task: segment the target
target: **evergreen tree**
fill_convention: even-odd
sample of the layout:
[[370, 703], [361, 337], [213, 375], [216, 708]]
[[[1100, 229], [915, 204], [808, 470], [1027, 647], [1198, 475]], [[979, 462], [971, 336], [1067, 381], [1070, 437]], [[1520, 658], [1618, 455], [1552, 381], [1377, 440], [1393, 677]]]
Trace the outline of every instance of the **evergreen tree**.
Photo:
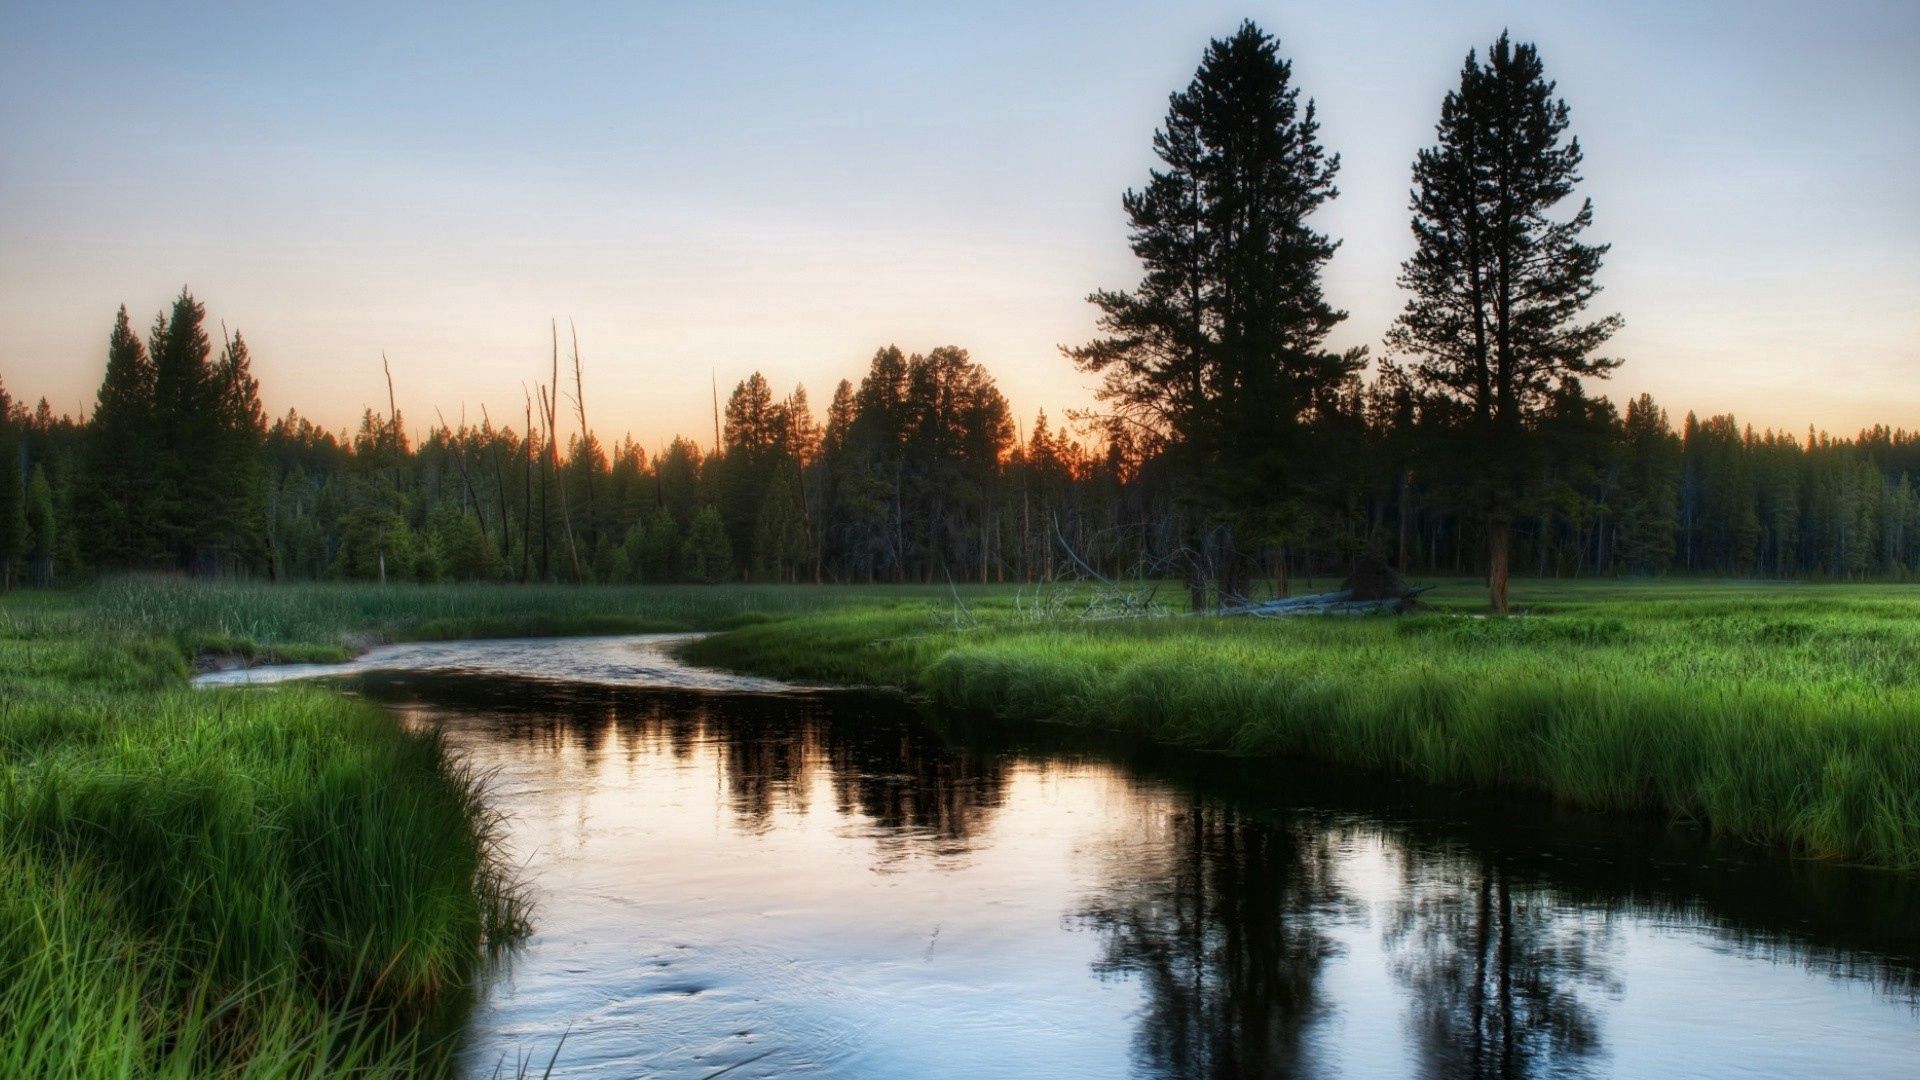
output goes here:
[[267, 549], [265, 504], [266, 482], [264, 451], [266, 425], [248, 348], [237, 330], [224, 344], [220, 358], [212, 373], [215, 413], [210, 454], [202, 464], [204, 476], [200, 486], [205, 493], [204, 514], [197, 535], [197, 546], [216, 569], [231, 571], [251, 570], [265, 565]]
[[110, 336], [106, 371], [99, 388], [87, 434], [84, 473], [77, 493], [78, 511], [87, 539], [84, 555], [93, 566], [110, 569], [152, 565], [160, 557], [154, 501], [155, 460], [154, 425], [155, 370], [145, 347], [132, 330], [126, 307], [120, 307]]
[[731, 550], [744, 555], [755, 554], [759, 515], [777, 476], [783, 479], [787, 473], [783, 459], [787, 421], [763, 375], [756, 371], [738, 385], [727, 401], [724, 416], [723, 452], [715, 467], [716, 506], [728, 531]]
[[1411, 378], [1463, 430], [1470, 478], [1483, 509], [1492, 607], [1506, 611], [1512, 528], [1520, 485], [1529, 468], [1527, 432], [1562, 386], [1583, 376], [1605, 376], [1618, 362], [1591, 355], [1622, 325], [1617, 315], [1586, 321], [1584, 312], [1599, 289], [1594, 280], [1608, 247], [1580, 241], [1593, 216], [1590, 199], [1563, 221], [1551, 216], [1578, 184], [1582, 154], [1577, 139], [1567, 139], [1569, 107], [1557, 99], [1533, 45], [1512, 43], [1504, 32], [1489, 50], [1485, 65], [1470, 51], [1457, 87], [1443, 101], [1435, 146], [1418, 153], [1411, 204], [1417, 252], [1403, 265], [1400, 284], [1413, 294], [1387, 338], [1394, 351], [1415, 356]]
[[[1172, 96], [1166, 121], [1153, 142], [1163, 167], [1122, 201], [1131, 225], [1130, 245], [1146, 272], [1133, 292], [1100, 291], [1088, 298], [1099, 308], [1102, 338], [1066, 352], [1082, 370], [1102, 375], [1099, 400], [1178, 460], [1188, 477], [1184, 490], [1204, 519], [1271, 533], [1292, 523], [1290, 471], [1297, 461], [1304, 418], [1319, 396], [1346, 379], [1364, 363], [1362, 354], [1335, 355], [1321, 348], [1327, 334], [1345, 315], [1325, 302], [1319, 277], [1337, 245], [1306, 222], [1334, 194], [1339, 158], [1324, 151], [1313, 101], [1303, 103], [1275, 40], [1248, 21], [1230, 38], [1212, 41], [1190, 86]], [[1223, 595], [1245, 593], [1229, 533], [1216, 563]], [[1194, 601], [1204, 605], [1205, 590], [1195, 562]]]
[[26, 560], [30, 575], [35, 584], [43, 586], [51, 585], [54, 579], [59, 549], [59, 540], [52, 487], [43, 466], [35, 464], [25, 492], [24, 522], [29, 538]]
[[702, 508], [694, 518], [686, 538], [681, 558], [681, 565], [688, 580], [700, 583], [717, 583], [728, 580], [732, 576], [733, 554], [724, 523], [717, 509], [709, 505]]
[[1674, 559], [1678, 517], [1681, 444], [1669, 427], [1667, 414], [1657, 406], [1650, 395], [1643, 394], [1628, 404], [1622, 433], [1624, 466], [1619, 495], [1617, 556], [1633, 573], [1664, 574]]
[[4, 387], [0, 384], [0, 591], [10, 590], [31, 551], [31, 535], [27, 519], [26, 490], [23, 473], [25, 447], [13, 404]]
[[682, 542], [678, 527], [670, 511], [664, 505], [655, 506], [643, 522], [637, 522], [630, 533], [627, 542], [630, 570], [636, 580], [649, 583], [664, 583], [680, 580], [680, 558]]
[[791, 478], [777, 477], [771, 481], [756, 519], [753, 550], [755, 577], [769, 581], [794, 581], [808, 562], [809, 545], [797, 482]]
[[210, 360], [213, 348], [204, 327], [205, 309], [184, 288], [167, 316], [157, 317], [148, 344], [154, 371], [154, 494], [156, 538], [168, 565], [205, 573], [213, 568], [204, 545], [206, 523], [215, 496], [210, 484], [210, 463], [219, 459], [219, 387]]

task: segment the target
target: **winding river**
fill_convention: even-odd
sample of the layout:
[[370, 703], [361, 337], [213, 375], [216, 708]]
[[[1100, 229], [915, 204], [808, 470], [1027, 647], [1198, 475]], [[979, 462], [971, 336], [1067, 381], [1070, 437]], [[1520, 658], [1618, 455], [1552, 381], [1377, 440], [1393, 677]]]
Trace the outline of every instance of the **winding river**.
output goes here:
[[203, 677], [214, 684], [324, 676], [443, 734], [456, 753], [490, 775], [489, 794], [534, 893], [536, 933], [474, 1003], [460, 1054], [468, 1073], [622, 1077], [1621, 1076], [1920, 1077], [1920, 883], [1912, 876], [1811, 864], [1714, 842], [1689, 829], [1557, 810], [1542, 802], [1460, 794], [1303, 763], [1197, 755], [1076, 730], [935, 717], [891, 695], [806, 689], [690, 668], [674, 660], [675, 636], [396, 645], [346, 665], [273, 668]]

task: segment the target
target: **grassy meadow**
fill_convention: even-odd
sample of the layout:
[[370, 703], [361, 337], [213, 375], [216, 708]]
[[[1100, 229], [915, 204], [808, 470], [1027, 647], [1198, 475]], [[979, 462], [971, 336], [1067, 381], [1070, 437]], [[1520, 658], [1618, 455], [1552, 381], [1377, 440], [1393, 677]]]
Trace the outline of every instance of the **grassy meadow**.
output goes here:
[[1431, 611], [1401, 618], [1087, 620], [1014, 587], [729, 587], [273, 586], [133, 578], [66, 593], [16, 593], [0, 602], [0, 1076], [312, 1076], [353, 1069], [406, 1071], [429, 1059], [492, 952], [524, 931], [527, 917], [477, 782], [430, 735], [407, 731], [378, 709], [319, 687], [195, 691], [186, 684], [195, 659], [327, 659], [380, 640], [699, 629], [725, 631], [692, 645], [693, 660], [783, 677], [900, 686], [957, 709], [1126, 730], [1180, 745], [1249, 754], [1296, 754], [1443, 783], [1530, 790], [1582, 806], [1701, 819], [1718, 831], [1816, 857], [1920, 870], [1920, 587], [1719, 582], [1518, 582], [1516, 618], [1485, 618], [1474, 582], [1445, 582], [1429, 595]]
[[1536, 791], [1581, 806], [1698, 819], [1720, 832], [1814, 857], [1920, 870], [1920, 587], [1781, 584], [1715, 581], [1537, 582], [1516, 585], [1517, 617], [1483, 618], [1484, 594], [1471, 582], [1448, 582], [1429, 595], [1432, 611], [1404, 618], [1037, 620], [1003, 597], [973, 600], [959, 619], [952, 598], [923, 608], [841, 609], [745, 627], [695, 644], [692, 659], [782, 677], [906, 686], [947, 707], [1124, 730], [1185, 746], [1252, 754], [1296, 754], [1435, 782]]

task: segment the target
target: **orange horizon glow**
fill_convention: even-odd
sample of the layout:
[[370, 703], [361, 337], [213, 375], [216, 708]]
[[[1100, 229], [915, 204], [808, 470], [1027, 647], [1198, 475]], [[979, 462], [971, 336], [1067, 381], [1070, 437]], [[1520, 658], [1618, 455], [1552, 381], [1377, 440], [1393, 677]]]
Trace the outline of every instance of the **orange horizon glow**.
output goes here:
[[[962, 346], [994, 375], [1022, 426], [1091, 404], [1090, 383], [1056, 349], [1095, 335], [1088, 292], [1137, 282], [1118, 198], [1145, 179], [1167, 95], [1189, 79], [1208, 38], [1233, 29], [1237, 7], [1115, 8], [1096, 21], [1065, 11], [826, 13], [766, 6], [727, 20], [662, 10], [565, 18], [477, 6], [455, 24], [410, 11], [171, 13], [133, 6], [12, 12], [0, 43], [0, 378], [14, 398], [76, 416], [91, 409], [115, 309], [124, 302], [140, 328], [187, 282], [217, 325], [245, 332], [270, 416], [295, 410], [333, 431], [385, 407], [384, 352], [411, 432], [488, 415], [518, 429], [526, 390], [548, 378], [550, 318], [578, 325], [590, 422], [607, 445], [629, 433], [651, 453], [678, 433], [711, 444], [712, 397], [759, 369], [781, 394], [803, 383], [818, 414], [841, 378], [858, 381], [876, 348]], [[1519, 11], [1497, 4], [1381, 4], [1255, 14], [1276, 35], [1342, 164], [1339, 196], [1314, 222], [1341, 243], [1324, 286], [1350, 317], [1328, 344], [1374, 350], [1404, 301], [1394, 279], [1410, 249], [1407, 173], [1465, 53], [1507, 27], [1539, 45], [1585, 150], [1596, 241], [1612, 243], [1599, 303], [1627, 320], [1607, 352], [1627, 360], [1614, 379], [1589, 388], [1617, 402], [1649, 392], [1673, 418], [1730, 413], [1754, 429], [1850, 436], [1869, 426], [1920, 427], [1920, 114], [1920, 9], [1629, 5]]]

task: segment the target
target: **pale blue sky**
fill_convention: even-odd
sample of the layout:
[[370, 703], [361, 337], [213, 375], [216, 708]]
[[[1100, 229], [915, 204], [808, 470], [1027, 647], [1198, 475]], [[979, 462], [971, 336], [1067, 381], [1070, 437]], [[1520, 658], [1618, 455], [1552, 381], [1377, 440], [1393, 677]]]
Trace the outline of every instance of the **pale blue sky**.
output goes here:
[[1206, 42], [1250, 16], [1278, 36], [1345, 167], [1321, 226], [1344, 241], [1327, 288], [1352, 315], [1337, 344], [1376, 344], [1402, 303], [1393, 278], [1408, 250], [1407, 171], [1466, 52], [1506, 28], [1539, 45], [1587, 150], [1597, 238], [1614, 243], [1603, 300], [1627, 317], [1614, 396], [1651, 389], [1670, 410], [1731, 411], [1758, 424], [1850, 430], [1873, 420], [1920, 427], [1920, 2], [1043, 4], [347, 5], [6, 3], [0, 11], [0, 375], [13, 392], [71, 412], [92, 399], [113, 310], [124, 301], [143, 325], [184, 281], [252, 342], [268, 405], [340, 426], [385, 395], [378, 355], [387, 351], [414, 424], [481, 405], [518, 419], [522, 385], [543, 375], [550, 315], [579, 322], [596, 426], [643, 435], [708, 431], [708, 373], [727, 386], [756, 367], [782, 386], [805, 380], [817, 406], [881, 344], [966, 346], [993, 370], [1023, 416], [1085, 402], [1084, 382], [1053, 349], [1093, 332], [1086, 292], [1135, 280], [1118, 195], [1143, 179], [1167, 93], [1187, 82]]

